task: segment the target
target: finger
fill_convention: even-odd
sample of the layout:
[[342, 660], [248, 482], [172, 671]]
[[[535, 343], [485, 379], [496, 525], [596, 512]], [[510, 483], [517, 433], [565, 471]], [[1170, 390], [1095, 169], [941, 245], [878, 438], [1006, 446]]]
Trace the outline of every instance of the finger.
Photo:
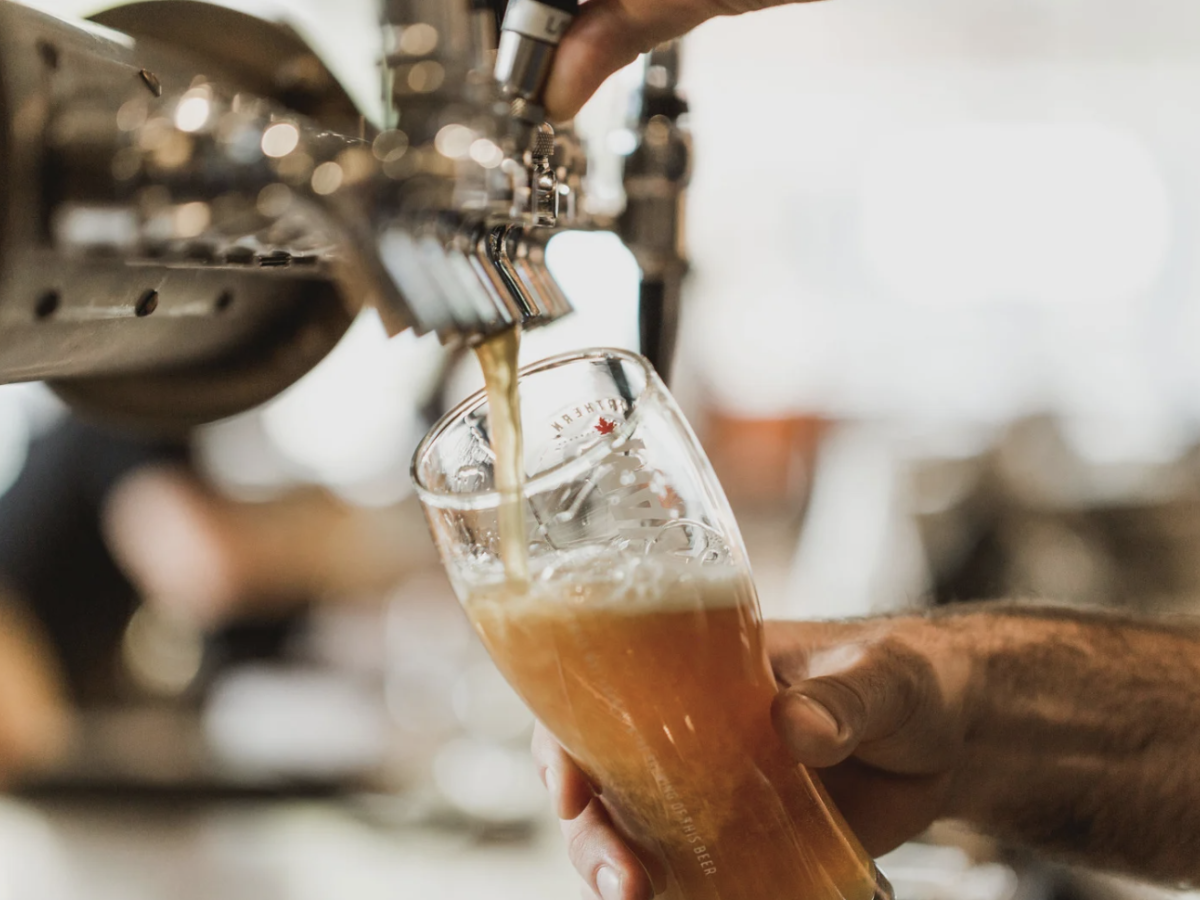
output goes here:
[[547, 111], [553, 120], [559, 121], [571, 118], [609, 76], [658, 44], [685, 33], [719, 12], [712, 0], [591, 0], [585, 3], [559, 46], [545, 95]]
[[900, 647], [885, 641], [874, 644], [850, 644], [811, 653], [808, 660], [808, 670], [813, 676], [795, 683], [776, 697], [772, 711], [774, 723], [797, 760], [813, 767], [828, 767], [844, 760], [864, 742], [878, 740], [896, 733], [910, 719], [920, 703], [922, 690], [937, 690], [930, 679], [919, 678], [916, 661]]
[[541, 778], [551, 796], [556, 815], [561, 819], [573, 819], [582, 813], [593, 797], [591, 786], [586, 777], [549, 731], [539, 722], [535, 726], [531, 750]]
[[838, 766], [819, 772], [820, 780], [842, 815], [869, 854], [875, 858], [892, 850], [921, 830], [930, 822], [941, 817], [946, 794], [950, 785], [949, 776], [944, 774], [923, 776], [897, 775], [867, 765], [856, 759], [851, 759]]
[[633, 852], [624, 844], [599, 800], [594, 799], [580, 815], [573, 819], [560, 823], [567, 845], [568, 857], [588, 887], [603, 900], [650, 900], [653, 892], [648, 876]]

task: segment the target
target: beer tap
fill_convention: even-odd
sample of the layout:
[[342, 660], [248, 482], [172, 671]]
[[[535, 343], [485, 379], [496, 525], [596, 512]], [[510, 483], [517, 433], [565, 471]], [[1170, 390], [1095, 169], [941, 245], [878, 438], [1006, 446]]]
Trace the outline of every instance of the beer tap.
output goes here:
[[578, 11], [578, 0], [511, 0], [503, 19], [497, 55], [495, 75], [504, 95], [530, 108], [539, 110], [536, 115], [541, 116], [540, 106], [557, 47]]
[[297, 267], [359, 285], [365, 291], [389, 289], [388, 280], [378, 277], [376, 257], [358, 250], [355, 210], [365, 201], [359, 189], [371, 181], [379, 169], [366, 136], [353, 137], [331, 130], [275, 101], [245, 92], [231, 93], [217, 83], [193, 76], [185, 89], [171, 91], [80, 92], [54, 114], [48, 130], [48, 225], [54, 245], [73, 257], [119, 257], [131, 266], [164, 262], [175, 267], [257, 265], [264, 275], [292, 273]]
[[[0, 250], [0, 381], [45, 378], [74, 403], [111, 418], [170, 429], [222, 417], [264, 401], [300, 377], [336, 343], [360, 306], [374, 304], [390, 331], [436, 332], [445, 342], [472, 343], [500, 330], [554, 321], [571, 307], [546, 265], [546, 243], [561, 229], [614, 227], [589, 217], [582, 202], [586, 153], [570, 127], [555, 129], [545, 120], [542, 97], [557, 44], [577, 9], [572, 0], [431, 0], [381, 0], [386, 118], [371, 127], [313, 52], [288, 28], [198, 0], [136, 0], [102, 14], [98, 24], [74, 24], [0, 0]], [[673, 322], [682, 257], [673, 251], [686, 158], [674, 89], [673, 57], [651, 60], [641, 119], [642, 141], [627, 165], [628, 211], [619, 224], [643, 268], [644, 345], [662, 368]]]
[[[552, 162], [557, 144], [553, 128], [545, 122], [540, 100], [556, 43], [572, 19], [575, 3], [558, 0], [551, 5], [533, 0], [514, 0], [503, 17], [492, 76], [492, 49], [483, 43], [493, 8], [464, 0], [389, 0], [384, 9], [389, 48], [386, 77], [392, 108], [400, 112], [397, 122], [377, 138], [386, 171], [396, 180], [375, 208], [382, 258], [397, 285], [403, 308], [391, 310], [405, 324], [470, 342], [515, 325], [529, 326], [556, 319], [571, 309], [545, 265], [543, 229], [559, 226], [565, 186]], [[390, 145], [405, 148], [389, 166]]]
[[684, 200], [691, 169], [691, 140], [685, 124], [689, 106], [679, 90], [680, 44], [676, 41], [656, 47], [647, 58], [637, 126], [638, 144], [626, 160], [624, 180], [626, 206], [618, 221], [618, 232], [635, 257], [641, 269], [639, 324], [642, 350], [662, 376], [667, 380], [674, 354], [683, 282], [689, 267], [684, 246]]

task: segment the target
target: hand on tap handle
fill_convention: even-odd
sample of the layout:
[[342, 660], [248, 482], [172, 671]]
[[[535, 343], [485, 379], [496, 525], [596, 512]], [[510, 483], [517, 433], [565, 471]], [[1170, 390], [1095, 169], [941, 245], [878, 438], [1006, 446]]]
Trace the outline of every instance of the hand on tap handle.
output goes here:
[[612, 74], [661, 43], [681, 36], [711, 18], [740, 14], [792, 2], [808, 2], [804, 0], [586, 0], [561, 43], [546, 87], [545, 106], [551, 120], [560, 121], [572, 118], [603, 82]]

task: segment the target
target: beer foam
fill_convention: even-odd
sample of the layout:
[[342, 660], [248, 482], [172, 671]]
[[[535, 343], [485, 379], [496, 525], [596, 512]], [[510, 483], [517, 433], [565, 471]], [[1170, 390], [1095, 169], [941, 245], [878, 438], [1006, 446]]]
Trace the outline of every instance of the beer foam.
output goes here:
[[731, 564], [705, 564], [693, 559], [663, 556], [636, 556], [594, 549], [556, 555], [534, 566], [530, 582], [523, 584], [510, 583], [493, 571], [476, 582], [459, 587], [459, 594], [466, 605], [504, 603], [509, 612], [538, 610], [543, 613], [558, 611], [566, 613], [583, 608], [630, 614], [723, 608], [755, 602], [754, 586], [745, 571]]

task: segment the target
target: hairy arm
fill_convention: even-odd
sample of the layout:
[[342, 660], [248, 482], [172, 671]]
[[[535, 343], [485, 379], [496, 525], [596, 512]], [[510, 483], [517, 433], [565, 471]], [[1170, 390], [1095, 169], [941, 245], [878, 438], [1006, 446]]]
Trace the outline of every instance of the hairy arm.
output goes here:
[[940, 817], [964, 820], [984, 832], [1059, 857], [1166, 881], [1200, 881], [1200, 625], [1186, 620], [1152, 620], [1015, 604], [986, 603], [956, 607], [924, 616], [825, 624], [769, 623], [768, 634], [773, 663], [784, 690], [776, 702], [775, 723], [799, 761], [818, 767], [831, 793], [872, 853], [888, 850]]
[[714, 17], [740, 14], [791, 2], [809, 2], [805, 0], [587, 0], [560, 45], [547, 87], [546, 102], [548, 111], [554, 119], [567, 119], [573, 116], [606, 78], [658, 44], [683, 35], [702, 23]]
[[[917, 616], [833, 623], [767, 622], [767, 644], [781, 689], [772, 712], [776, 728], [797, 761], [814, 769], [868, 852], [877, 856], [912, 838], [937, 819], [960, 819], [987, 833], [1057, 857], [1166, 882], [1200, 882], [1200, 622], [1153, 620], [990, 602]], [[539, 727], [533, 750], [562, 821], [570, 856], [592, 893], [608, 900], [649, 900], [651, 885], [584, 777], [553, 738]]]
[[1187, 621], [1143, 621], [1099, 615], [1008, 606], [991, 611], [982, 609], [933, 621], [930, 626], [946, 628], [973, 658], [964, 706], [963, 754], [946, 797], [944, 815], [968, 821], [988, 833], [1057, 855], [1105, 868], [1118, 869], [1168, 881], [1200, 881], [1200, 630]]

